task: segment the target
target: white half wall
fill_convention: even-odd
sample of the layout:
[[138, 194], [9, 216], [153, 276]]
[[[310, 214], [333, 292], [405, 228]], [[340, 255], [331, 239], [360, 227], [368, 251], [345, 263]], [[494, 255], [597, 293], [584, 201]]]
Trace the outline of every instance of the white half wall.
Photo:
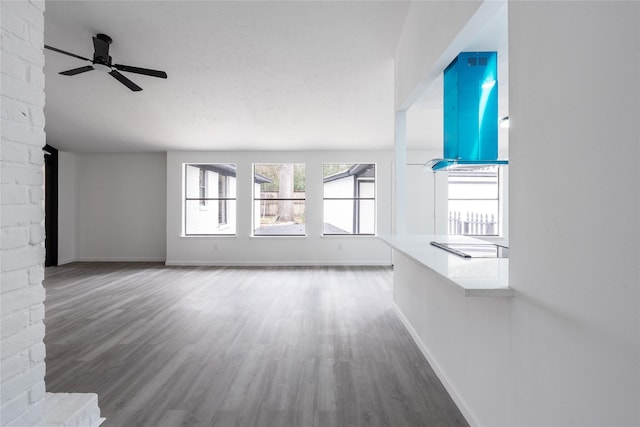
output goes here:
[[517, 426], [529, 424], [513, 424], [508, 422], [509, 390], [508, 354], [509, 346], [509, 313], [511, 297], [465, 297], [463, 289], [399, 251], [394, 251], [394, 303], [400, 317], [412, 336], [470, 425], [497, 426]]
[[166, 206], [166, 155], [162, 153], [124, 153], [120, 154], [77, 154], [78, 220], [78, 261], [164, 261], [166, 244], [165, 234]]
[[[389, 234], [391, 226], [391, 177], [393, 161], [393, 152], [389, 151], [350, 151], [250, 152], [168, 152], [166, 173], [167, 179], [166, 208], [167, 264], [172, 265], [391, 265], [391, 252], [386, 244], [373, 236], [322, 236], [323, 186], [322, 163], [376, 163], [377, 207], [377, 234]], [[184, 163], [232, 163], [237, 165], [237, 236], [183, 236], [183, 167]], [[302, 163], [306, 164], [306, 206], [305, 210], [306, 236], [252, 236], [253, 186], [252, 163], [287, 163]]]
[[76, 154], [67, 152], [58, 151], [58, 183], [59, 187], [58, 196], [58, 264], [61, 265], [76, 261], [78, 257], [78, 236], [77, 232], [78, 224], [78, 196], [77, 163], [77, 158]]

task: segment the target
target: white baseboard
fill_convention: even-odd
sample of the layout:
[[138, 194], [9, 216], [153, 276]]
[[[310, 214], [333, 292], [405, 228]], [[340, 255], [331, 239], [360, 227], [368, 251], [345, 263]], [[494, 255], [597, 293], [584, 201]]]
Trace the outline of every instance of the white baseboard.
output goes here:
[[81, 262], [164, 262], [166, 258], [162, 257], [80, 257], [74, 261]]
[[353, 261], [346, 262], [342, 261], [302, 261], [298, 262], [282, 261], [272, 261], [268, 262], [260, 261], [204, 261], [182, 260], [168, 260], [158, 257], [80, 257], [76, 259], [59, 260], [58, 265], [62, 265], [77, 262], [164, 262], [166, 266], [209, 266], [232, 267], [265, 267], [314, 266], [322, 267], [327, 266], [375, 267], [390, 267], [393, 265], [389, 262]]
[[299, 261], [294, 262], [278, 261], [272, 261], [268, 262], [260, 261], [203, 261], [181, 260], [167, 260], [164, 265], [171, 266], [209, 266], [232, 267], [282, 267], [305, 266], [315, 266], [319, 267], [332, 266], [370, 267], [391, 267], [391, 264], [387, 262], [353, 261], [347, 262], [320, 261]]
[[441, 381], [451, 397], [467, 421], [472, 426], [479, 426], [480, 424], [454, 386], [450, 381], [445, 373], [441, 368], [409, 321], [394, 301], [393, 306], [395, 311], [402, 322], [436, 374], [439, 380]]

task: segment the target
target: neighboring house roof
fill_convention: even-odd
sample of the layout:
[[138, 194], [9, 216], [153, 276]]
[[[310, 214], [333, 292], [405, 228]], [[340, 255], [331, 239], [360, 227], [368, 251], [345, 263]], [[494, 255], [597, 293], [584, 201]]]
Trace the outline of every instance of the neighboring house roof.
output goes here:
[[375, 171], [375, 164], [354, 164], [347, 170], [328, 176], [323, 179], [323, 183], [339, 180], [350, 176], [361, 177], [369, 177], [373, 178]]
[[[225, 176], [236, 177], [236, 166], [232, 164], [189, 164], [200, 169], [211, 171]], [[254, 179], [255, 183], [259, 183], [260, 184], [273, 182], [269, 178], [259, 174], [255, 174]]]
[[267, 177], [256, 173], [255, 175], [254, 173], [254, 179], [255, 183], [263, 184], [264, 183], [272, 183], [273, 181], [269, 178]]
[[235, 177], [236, 175], [236, 166], [231, 164], [192, 164], [190, 165], [200, 169], [210, 171], [226, 176], [230, 176]]

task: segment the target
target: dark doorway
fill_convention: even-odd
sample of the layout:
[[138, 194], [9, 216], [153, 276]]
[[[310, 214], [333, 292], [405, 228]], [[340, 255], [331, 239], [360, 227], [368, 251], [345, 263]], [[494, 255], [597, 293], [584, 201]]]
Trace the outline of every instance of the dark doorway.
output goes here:
[[45, 191], [45, 266], [58, 266], [58, 150], [48, 144], [43, 148], [44, 154], [44, 169]]

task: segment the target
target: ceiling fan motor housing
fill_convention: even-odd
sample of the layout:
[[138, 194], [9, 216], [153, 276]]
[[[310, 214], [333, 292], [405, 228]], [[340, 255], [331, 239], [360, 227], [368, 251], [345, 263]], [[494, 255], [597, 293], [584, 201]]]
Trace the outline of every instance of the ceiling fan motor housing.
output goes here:
[[109, 46], [112, 42], [112, 38], [105, 34], [100, 33], [94, 38], [104, 43], [101, 47], [94, 40], [94, 46], [95, 48], [93, 60], [94, 68], [95, 68], [101, 71], [110, 71], [112, 63], [112, 58], [109, 54]]
[[105, 34], [99, 33], [101, 34], [97, 34], [96, 38], [97, 38], [107, 43], [107, 44], [111, 44], [112, 42], [112, 38]]

